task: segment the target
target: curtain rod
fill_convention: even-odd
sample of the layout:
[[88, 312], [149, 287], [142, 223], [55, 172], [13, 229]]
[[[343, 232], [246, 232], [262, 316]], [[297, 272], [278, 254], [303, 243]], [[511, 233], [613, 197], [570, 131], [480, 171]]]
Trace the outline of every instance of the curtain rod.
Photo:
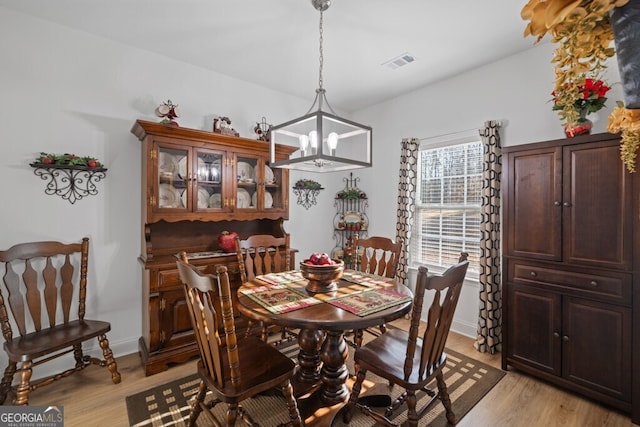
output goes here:
[[427, 137], [419, 138], [420, 141], [444, 137], [447, 136], [452, 136], [460, 134], [465, 134], [465, 135], [473, 131], [478, 132], [480, 128], [469, 128], [471, 129], [466, 129], [464, 130], [436, 135]]
[[[436, 140], [447, 137], [446, 139], [452, 139], [456, 136], [459, 135], [463, 137], [472, 137], [479, 136], [479, 132], [486, 126], [484, 121], [483, 124], [477, 128], [471, 128], [459, 131], [453, 132], [432, 136], [420, 138], [417, 140], [421, 141], [432, 140]], [[502, 127], [502, 121], [496, 119], [495, 121], [498, 127]]]

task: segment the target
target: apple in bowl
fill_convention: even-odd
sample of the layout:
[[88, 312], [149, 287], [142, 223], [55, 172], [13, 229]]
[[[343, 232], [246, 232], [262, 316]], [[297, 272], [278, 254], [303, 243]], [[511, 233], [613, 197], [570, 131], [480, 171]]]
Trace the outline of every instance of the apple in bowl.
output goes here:
[[303, 261], [308, 264], [316, 265], [334, 265], [338, 260], [331, 259], [327, 253], [312, 253], [308, 259]]
[[309, 281], [306, 287], [307, 291], [314, 293], [329, 292], [337, 290], [338, 286], [336, 282], [342, 275], [344, 270], [344, 263], [342, 260], [332, 259], [325, 253], [320, 254], [314, 253], [307, 259], [300, 261], [300, 267], [302, 276]]

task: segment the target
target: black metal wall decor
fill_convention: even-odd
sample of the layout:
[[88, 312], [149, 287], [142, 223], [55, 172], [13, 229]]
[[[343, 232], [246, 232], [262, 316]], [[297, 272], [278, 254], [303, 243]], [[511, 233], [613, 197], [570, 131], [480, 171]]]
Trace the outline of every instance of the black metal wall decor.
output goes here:
[[93, 167], [77, 165], [67, 165], [34, 163], [29, 164], [34, 168], [34, 174], [44, 180], [48, 180], [45, 190], [45, 194], [50, 195], [57, 195], [73, 204], [77, 201], [89, 195], [95, 195], [99, 193], [95, 184], [106, 177], [107, 168], [101, 167]]
[[304, 179], [300, 179], [294, 184], [293, 189], [294, 194], [297, 196], [297, 204], [302, 206], [307, 210], [313, 205], [317, 205], [317, 197], [320, 191], [324, 189], [319, 182], [312, 180]]
[[272, 125], [267, 122], [265, 117], [263, 115], [261, 122], [256, 122], [256, 126], [253, 128], [254, 132], [257, 136], [257, 139], [261, 141], [270, 142], [270, 129]]

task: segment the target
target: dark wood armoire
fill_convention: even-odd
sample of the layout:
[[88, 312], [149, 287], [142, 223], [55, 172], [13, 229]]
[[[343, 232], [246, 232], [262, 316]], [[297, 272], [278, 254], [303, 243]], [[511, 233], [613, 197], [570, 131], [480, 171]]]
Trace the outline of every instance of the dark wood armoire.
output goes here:
[[507, 147], [503, 151], [503, 298], [503, 370], [512, 367], [631, 414], [634, 423], [640, 423], [640, 250], [640, 174], [628, 172], [620, 159], [620, 136], [606, 133]]

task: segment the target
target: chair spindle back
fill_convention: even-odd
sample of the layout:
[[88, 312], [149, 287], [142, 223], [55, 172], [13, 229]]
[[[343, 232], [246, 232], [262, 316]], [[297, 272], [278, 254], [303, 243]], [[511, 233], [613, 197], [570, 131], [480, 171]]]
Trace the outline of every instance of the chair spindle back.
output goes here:
[[288, 234], [283, 237], [277, 237], [270, 235], [253, 235], [244, 240], [236, 239], [236, 249], [241, 277], [242, 283], [252, 280], [257, 276], [270, 273], [286, 271], [291, 270], [289, 253], [290, 239]]
[[402, 246], [402, 241], [395, 242], [389, 238], [377, 236], [361, 239], [356, 233], [354, 236], [354, 248], [356, 259], [356, 268], [360, 271], [375, 274], [390, 278], [395, 278], [398, 263]]
[[[72, 317], [72, 306], [77, 308], [77, 314], [73, 319], [83, 320], [85, 315], [89, 241], [87, 237], [80, 242], [71, 244], [65, 244], [58, 242], [39, 242], [18, 244], [5, 251], [0, 251], [0, 262], [5, 262], [5, 272], [3, 280], [7, 294], [7, 302], [20, 335], [24, 336], [32, 332], [55, 326], [60, 323], [67, 325]], [[5, 300], [0, 291], [0, 323], [5, 340], [10, 341], [13, 337]], [[74, 306], [74, 292], [78, 300]]]
[[[218, 266], [216, 270], [216, 276], [201, 273], [196, 267], [184, 261], [187, 255], [181, 255], [181, 260], [177, 261], [180, 278], [184, 285], [186, 299], [202, 361], [210, 377], [214, 379], [220, 388], [224, 387], [223, 352], [226, 351], [229, 363], [230, 374], [229, 378], [233, 385], [239, 384], [241, 380], [241, 375], [239, 367], [239, 359], [232, 305], [230, 285], [226, 266]], [[222, 312], [223, 325], [218, 324], [214, 300], [219, 299]], [[222, 340], [218, 332], [220, 326], [224, 327], [226, 339]]]
[[462, 253], [457, 264], [450, 267], [441, 275], [430, 275], [425, 267], [420, 267], [416, 284], [409, 337], [404, 368], [406, 379], [410, 376], [414, 368], [414, 363], [421, 316], [423, 309], [424, 295], [426, 290], [434, 290], [433, 300], [427, 312], [426, 327], [422, 337], [422, 354], [420, 355], [419, 374], [421, 378], [430, 375], [433, 369], [440, 364], [450, 328], [468, 266], [467, 253]]

